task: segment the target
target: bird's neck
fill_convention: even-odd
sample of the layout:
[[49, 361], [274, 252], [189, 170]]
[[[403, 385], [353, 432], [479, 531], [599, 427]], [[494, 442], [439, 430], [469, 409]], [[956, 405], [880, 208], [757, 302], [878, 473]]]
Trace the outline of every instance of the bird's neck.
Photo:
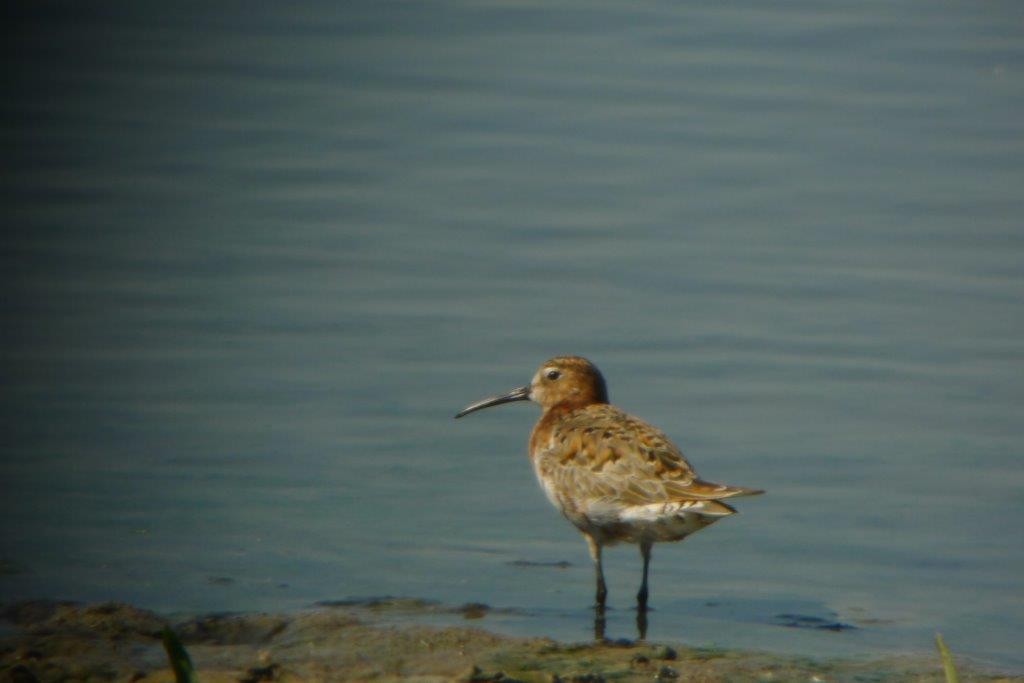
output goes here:
[[531, 454], [538, 453], [543, 446], [548, 442], [559, 421], [573, 411], [585, 408], [589, 405], [600, 403], [592, 400], [569, 399], [546, 407], [532, 430], [529, 443], [529, 450]]

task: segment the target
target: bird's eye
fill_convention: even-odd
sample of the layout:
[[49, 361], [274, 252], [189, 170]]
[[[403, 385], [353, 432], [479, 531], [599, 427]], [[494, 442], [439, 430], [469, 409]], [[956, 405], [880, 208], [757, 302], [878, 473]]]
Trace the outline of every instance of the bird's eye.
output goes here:
[[546, 377], [550, 380], [557, 380], [561, 375], [560, 371], [553, 369], [546, 372]]

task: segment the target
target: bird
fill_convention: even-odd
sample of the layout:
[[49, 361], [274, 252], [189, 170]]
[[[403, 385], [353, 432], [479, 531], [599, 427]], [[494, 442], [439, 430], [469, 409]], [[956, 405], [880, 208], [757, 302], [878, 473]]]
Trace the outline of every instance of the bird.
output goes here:
[[[542, 412], [529, 437], [528, 452], [536, 477], [548, 500], [583, 534], [596, 572], [595, 606], [602, 617], [599, 633], [603, 634], [603, 614], [608, 594], [602, 564], [602, 548], [622, 542], [638, 544], [643, 564], [641, 586], [636, 596], [638, 615], [645, 615], [648, 607], [648, 576], [653, 544], [680, 540], [737, 511], [723, 499], [761, 494], [764, 490], [711, 483], [699, 478], [681, 450], [661, 430], [609, 403], [606, 380], [596, 366], [583, 356], [554, 356], [540, 365], [528, 385], [470, 404], [453, 416], [457, 419], [483, 409], [507, 403], [530, 400], [540, 405]], [[637, 618], [642, 639], [646, 631], [646, 616]]]

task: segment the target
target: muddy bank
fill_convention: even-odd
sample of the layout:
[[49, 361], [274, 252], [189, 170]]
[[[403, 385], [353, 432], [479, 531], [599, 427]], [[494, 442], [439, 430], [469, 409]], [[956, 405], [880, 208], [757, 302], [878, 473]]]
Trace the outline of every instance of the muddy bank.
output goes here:
[[[944, 681], [938, 659], [822, 660], [747, 652], [687, 647], [679, 643], [619, 642], [564, 644], [545, 638], [515, 638], [494, 634], [480, 628], [384, 624], [381, 618], [396, 611], [461, 613], [476, 626], [485, 623], [486, 605], [447, 607], [416, 599], [326, 603], [297, 614], [215, 614], [183, 619], [168, 618], [121, 603], [85, 605], [55, 602], [26, 602], [4, 608], [4, 630], [0, 640], [0, 681], [23, 683], [61, 681], [174, 681], [159, 636], [165, 625], [171, 625], [187, 648], [202, 681], [438, 681], [711, 681]], [[962, 669], [961, 681], [1024, 681]]]

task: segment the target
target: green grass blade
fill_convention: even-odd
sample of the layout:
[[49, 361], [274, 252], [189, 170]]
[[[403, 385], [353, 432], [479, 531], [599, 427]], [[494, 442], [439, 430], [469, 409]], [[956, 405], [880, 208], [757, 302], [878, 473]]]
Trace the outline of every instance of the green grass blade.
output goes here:
[[165, 627], [161, 635], [163, 645], [174, 673], [177, 683], [199, 683], [190, 658], [184, 646], [173, 631], [169, 627]]
[[936, 633], [936, 643], [941, 659], [947, 683], [959, 683], [959, 678], [953, 660], [951, 653], [940, 634]]

